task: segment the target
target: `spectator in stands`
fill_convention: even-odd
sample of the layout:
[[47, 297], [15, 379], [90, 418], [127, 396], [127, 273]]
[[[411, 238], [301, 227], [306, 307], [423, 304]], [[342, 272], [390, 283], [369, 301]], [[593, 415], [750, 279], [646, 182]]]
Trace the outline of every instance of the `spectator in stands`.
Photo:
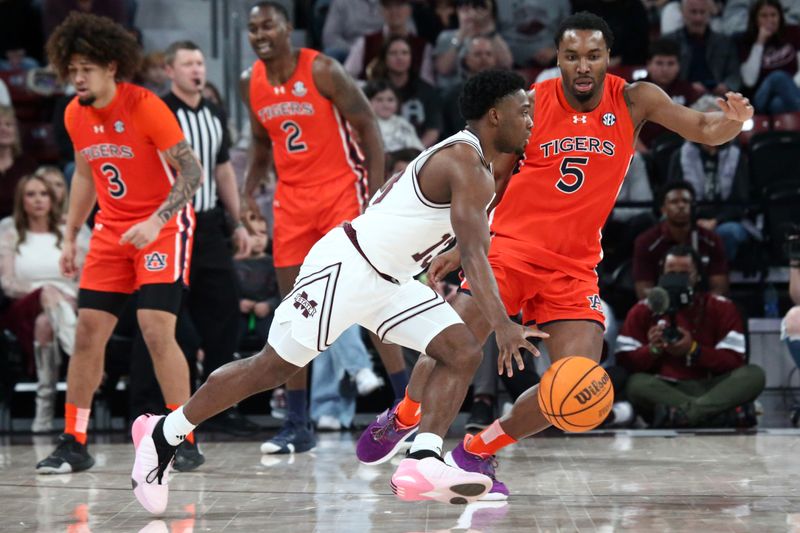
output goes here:
[[241, 347], [241, 340], [251, 336], [257, 340], [257, 351], [267, 337], [274, 310], [281, 301], [272, 257], [268, 252], [269, 239], [266, 220], [258, 213], [249, 210], [241, 218], [251, 237], [252, 247], [249, 257], [235, 259], [234, 261], [239, 287], [239, 308], [241, 315], [239, 322], [239, 338]]
[[412, 148], [420, 150], [424, 149], [414, 127], [404, 118], [398, 115], [398, 97], [393, 87], [386, 80], [372, 80], [364, 88], [365, 95], [369, 100], [377, 118], [385, 150], [390, 152], [408, 148]]
[[385, 175], [387, 180], [396, 174], [405, 170], [410, 162], [418, 156], [422, 151], [412, 148], [408, 148], [392, 152], [386, 151], [386, 160]]
[[434, 87], [419, 78], [416, 72], [411, 69], [411, 43], [407, 38], [396, 36], [388, 39], [378, 56], [368, 70], [368, 80], [385, 79], [395, 90], [400, 100], [400, 114], [414, 126], [424, 146], [429, 148], [439, 140], [442, 127], [441, 101]]
[[[5, 325], [17, 336], [21, 348], [36, 371], [38, 384], [37, 388], [36, 411], [33, 427], [34, 432], [51, 431], [61, 350], [69, 354], [73, 352], [76, 318], [77, 279], [63, 278], [59, 266], [62, 237], [61, 215], [55, 192], [41, 176], [25, 176], [17, 184], [14, 201], [13, 224], [5, 225], [0, 233], [0, 282], [5, 295], [14, 300], [5, 317]], [[88, 239], [79, 244], [79, 265], [88, 247]]]
[[[661, 8], [660, 19], [660, 34], [665, 35], [684, 28], [685, 24], [683, 12], [683, 0], [667, 0]], [[720, 16], [725, 0], [708, 0], [708, 5], [711, 16], [710, 26], [713, 30], [728, 34], [722, 30], [722, 22]]]
[[202, 97], [208, 100], [228, 113], [222, 96], [218, 88], [211, 81], [206, 81], [206, 82], [202, 90]]
[[327, 55], [335, 58], [341, 62], [345, 61], [350, 49], [359, 37], [375, 32], [380, 31], [384, 23], [378, 0], [331, 0], [325, 21], [322, 36], [323, 51]]
[[443, 117], [443, 128], [442, 137], [447, 137], [459, 131], [465, 127], [465, 123], [459, 108], [459, 97], [466, 81], [477, 73], [498, 67], [494, 47], [491, 39], [485, 36], [479, 35], [466, 40], [463, 50], [463, 57], [460, 61], [462, 79], [445, 91], [442, 98], [443, 107], [442, 111]]
[[[674, 153], [670, 164], [668, 180], [674, 182], [686, 181], [692, 185], [696, 193], [695, 201], [699, 204], [694, 215], [697, 226], [717, 233], [722, 240], [726, 256], [730, 263], [734, 260], [741, 245], [752, 238], [743, 224], [745, 206], [749, 198], [749, 173], [746, 155], [734, 140], [718, 147], [685, 141], [681, 148]], [[703, 112], [720, 110], [715, 97], [706, 95], [692, 105], [692, 109]]]
[[608, 24], [613, 32], [615, 45], [612, 49], [609, 66], [626, 65], [643, 65], [647, 57], [649, 38], [649, 25], [647, 13], [642, 0], [572, 0], [573, 12], [588, 11], [602, 17]]
[[776, 114], [800, 110], [800, 89], [797, 84], [800, 79], [798, 72], [798, 51], [800, 51], [800, 27], [785, 25], [782, 8], [778, 0], [758, 0], [750, 10], [747, 30], [740, 40], [741, 74], [744, 86], [751, 92], [753, 105], [757, 113]]
[[551, 66], [556, 59], [555, 37], [558, 26], [571, 12], [569, 0], [518, 0], [516, 1], [498, 1], [497, 6], [497, 17], [498, 29], [511, 51], [515, 65], [519, 67], [544, 67]]
[[617, 342], [616, 361], [631, 373], [626, 388], [628, 398], [638, 412], [651, 422], [652, 427], [753, 426], [756, 422], [752, 403], [765, 388], [765, 373], [759, 366], [747, 364], [746, 343], [741, 317], [734, 303], [723, 297], [699, 290], [700, 258], [690, 246], [682, 245], [670, 248], [664, 263], [663, 273], [683, 282], [694, 291], [689, 304], [678, 310], [674, 318], [654, 314], [644, 301], [637, 303], [628, 314]]
[[49, 37], [55, 27], [65, 20], [71, 11], [78, 11], [108, 17], [126, 27], [130, 28], [130, 19], [128, 11], [130, 0], [43, 0], [43, 17], [45, 37]]
[[170, 93], [171, 86], [171, 82], [167, 72], [166, 56], [163, 52], [158, 51], [148, 53], [143, 60], [139, 71], [136, 76], [137, 83], [150, 90], [160, 96], [164, 96]]
[[419, 73], [420, 78], [434, 85], [434, 72], [431, 45], [423, 38], [417, 35], [414, 23], [411, 18], [412, 11], [410, 0], [381, 0], [383, 18], [385, 22], [381, 30], [357, 38], [351, 48], [344, 65], [345, 69], [354, 77], [360, 79], [366, 79], [366, 68], [379, 54], [386, 39], [392, 36], [402, 36], [408, 39], [412, 49], [412, 70]]
[[[688, 81], [678, 78], [681, 69], [680, 58], [680, 46], [672, 39], [659, 39], [650, 44], [646, 66], [648, 75], [643, 81], [651, 82], [657, 85], [669, 95], [673, 101], [682, 105], [688, 106], [695, 102], [706, 91]], [[637, 150], [644, 153], [648, 152], [654, 140], [668, 131], [660, 125], [647, 121], [640, 131], [637, 143]]]
[[663, 36], [677, 41], [681, 49], [681, 78], [695, 83], [698, 90], [706, 90], [720, 97], [729, 91], [738, 91], [741, 85], [740, 66], [736, 48], [731, 39], [710, 29], [711, 7], [709, 0], [682, 0], [683, 28]]
[[0, 218], [11, 215], [13, 211], [14, 199], [17, 183], [23, 176], [33, 173], [37, 166], [36, 161], [22, 152], [21, 140], [17, 121], [13, 108], [6, 106], [0, 106]]
[[66, 223], [66, 216], [68, 205], [68, 189], [65, 177], [63, 173], [58, 167], [51, 165], [43, 165], [36, 169], [34, 175], [43, 179], [50, 187], [54, 191], [56, 202], [56, 206], [61, 214], [61, 223]]
[[722, 241], [717, 234], [696, 224], [693, 218], [696, 194], [693, 185], [685, 181], [676, 181], [667, 184], [659, 198], [659, 206], [664, 220], [640, 235], [635, 241], [633, 259], [633, 274], [637, 296], [641, 300], [656, 283], [668, 250], [678, 244], [691, 246], [698, 253], [701, 260], [699, 271], [703, 279], [707, 279], [709, 288], [712, 293], [719, 295], [727, 294], [729, 285], [728, 270]]
[[520, 0], [513, 2], [502, 1], [497, 3], [497, 25], [500, 33], [508, 44], [517, 67], [547, 67], [552, 65], [556, 57], [555, 37], [558, 26], [572, 11], [568, 0]]
[[438, 37], [434, 53], [438, 87], [445, 90], [464, 81], [470, 74], [466, 69], [463, 61], [467, 54], [470, 45], [476, 37], [482, 37], [489, 41], [494, 63], [498, 68], [511, 68], [513, 61], [510, 49], [503, 38], [497, 31], [495, 19], [496, 7], [493, 0], [456, 0], [456, 7], [459, 25], [457, 29], [443, 31]]

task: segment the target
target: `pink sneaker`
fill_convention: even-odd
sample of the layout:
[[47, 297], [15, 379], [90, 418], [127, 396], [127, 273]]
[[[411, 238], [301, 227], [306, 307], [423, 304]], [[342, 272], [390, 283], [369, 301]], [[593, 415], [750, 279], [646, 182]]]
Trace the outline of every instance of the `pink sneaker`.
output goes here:
[[[163, 424], [164, 416], [146, 415], [141, 415], [134, 422], [132, 428], [132, 435], [135, 451], [135, 460], [131, 476], [132, 486], [136, 498], [145, 509], [151, 513], [158, 515], [163, 513], [166, 509], [168, 501], [168, 481], [176, 448], [167, 444], [163, 438]], [[153, 436], [160, 431], [162, 436], [157, 440], [164, 444], [157, 444]]]
[[391, 479], [391, 485], [393, 492], [403, 501], [415, 501], [434, 500], [445, 503], [458, 504], [467, 504], [478, 500], [492, 488], [492, 481], [489, 477], [482, 474], [464, 471], [446, 464], [442, 461], [431, 456], [420, 460], [408, 458], [401, 462]]

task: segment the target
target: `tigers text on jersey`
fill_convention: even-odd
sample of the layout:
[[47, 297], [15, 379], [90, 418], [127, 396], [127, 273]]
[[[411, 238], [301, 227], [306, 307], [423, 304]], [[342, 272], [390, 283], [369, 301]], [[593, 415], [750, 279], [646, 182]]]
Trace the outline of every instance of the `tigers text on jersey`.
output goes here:
[[624, 97], [625, 82], [622, 78], [606, 74], [601, 103], [591, 112], [573, 111], [565, 97], [561, 78], [535, 84], [534, 128], [526, 150], [526, 158], [520, 172], [512, 177], [502, 200], [492, 214], [493, 246], [520, 259], [585, 280], [595, 279], [594, 269], [602, 257], [601, 230], [615, 202], [634, 152], [634, 129]]
[[[418, 181], [418, 174], [429, 158], [441, 149], [457, 143], [464, 143], [473, 147], [483, 160], [483, 153], [478, 138], [466, 129], [425, 150], [411, 162], [403, 173], [396, 175], [385, 184], [382, 190], [375, 194], [364, 214], [353, 220], [352, 225], [357, 231], [358, 241], [366, 256], [377, 270], [402, 282], [417, 275], [426, 269], [434, 257], [453, 241], [454, 237], [450, 215], [450, 204], [437, 204], [425, 198]], [[490, 167], [484, 160], [488, 173]]]
[[253, 64], [250, 81], [249, 96], [251, 109], [268, 133], [271, 140], [274, 163], [279, 181], [287, 185], [303, 187], [316, 186], [326, 182], [339, 179], [365, 182], [367, 172], [363, 166], [364, 158], [352, 137], [350, 126], [329, 99], [320, 94], [314, 82], [312, 72], [313, 63], [319, 52], [310, 49], [300, 48], [295, 71], [285, 83], [274, 87], [268, 80], [266, 65], [259, 59]]
[[69, 103], [65, 111], [65, 124], [75, 150], [83, 155], [90, 166], [100, 208], [95, 221], [125, 231], [134, 223], [148, 218], [163, 203], [172, 187], [174, 179], [172, 171], [160, 152], [169, 149], [184, 139], [184, 135], [172, 113], [160, 98], [146, 89], [127, 83], [117, 83], [115, 95], [111, 103], [101, 109], [80, 105], [76, 97]]

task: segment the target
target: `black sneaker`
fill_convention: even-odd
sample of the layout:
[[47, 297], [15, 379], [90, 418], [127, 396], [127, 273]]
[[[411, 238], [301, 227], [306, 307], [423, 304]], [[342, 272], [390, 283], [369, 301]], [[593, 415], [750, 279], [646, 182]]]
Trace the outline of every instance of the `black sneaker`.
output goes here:
[[473, 403], [469, 417], [465, 425], [465, 429], [470, 430], [475, 430], [479, 431], [484, 429], [493, 423], [495, 418], [493, 405], [481, 400], [476, 400]]
[[39, 474], [64, 474], [83, 471], [91, 468], [94, 464], [94, 458], [88, 454], [87, 446], [76, 441], [74, 436], [69, 434], [61, 434], [58, 438], [58, 443], [53, 453], [36, 465], [36, 472]]
[[173, 465], [173, 467], [176, 471], [183, 472], [188, 472], [194, 470], [200, 466], [205, 462], [205, 457], [200, 451], [198, 445], [187, 440], [184, 440], [177, 448]]

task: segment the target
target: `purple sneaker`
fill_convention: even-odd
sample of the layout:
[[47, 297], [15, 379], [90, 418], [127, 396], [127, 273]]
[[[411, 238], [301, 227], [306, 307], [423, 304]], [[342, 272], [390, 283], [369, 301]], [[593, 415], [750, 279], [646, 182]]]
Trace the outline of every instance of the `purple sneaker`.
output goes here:
[[377, 418], [360, 436], [356, 449], [356, 455], [360, 462], [367, 465], [378, 465], [390, 460], [403, 446], [405, 442], [417, 432], [419, 425], [405, 427], [400, 424], [396, 417], [396, 405], [380, 414]]
[[448, 452], [445, 457], [445, 462], [450, 465], [460, 468], [465, 471], [481, 473], [489, 477], [494, 482], [489, 492], [480, 499], [482, 501], [494, 501], [505, 500], [509, 497], [509, 492], [505, 484], [496, 478], [496, 471], [497, 461], [494, 455], [484, 458], [466, 451], [464, 446], [473, 436], [467, 435], [464, 440], [451, 452]]

